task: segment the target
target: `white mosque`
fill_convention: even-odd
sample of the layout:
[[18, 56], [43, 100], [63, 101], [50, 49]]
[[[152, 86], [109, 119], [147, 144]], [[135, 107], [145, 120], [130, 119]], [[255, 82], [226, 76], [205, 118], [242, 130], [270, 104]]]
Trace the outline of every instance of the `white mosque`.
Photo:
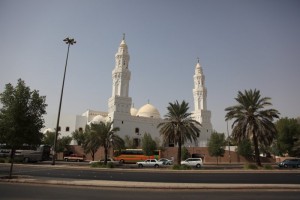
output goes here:
[[[153, 139], [158, 138], [162, 141], [157, 125], [163, 121], [159, 111], [152, 105], [148, 103], [140, 108], [137, 109], [133, 107], [132, 99], [129, 95], [129, 85], [131, 76], [131, 72], [129, 69], [130, 56], [128, 51], [128, 47], [125, 41], [125, 37], [124, 35], [116, 54], [115, 55], [115, 67], [112, 72], [112, 95], [108, 100], [108, 112], [88, 110], [81, 115], [67, 117], [62, 119], [60, 124], [62, 136], [71, 136], [71, 133], [76, 130], [83, 130], [87, 124], [94, 123], [113, 121], [113, 126], [121, 128], [117, 134], [123, 138], [127, 135], [132, 138], [134, 146], [139, 146], [144, 133], [150, 133]], [[212, 132], [211, 113], [207, 108], [207, 90], [205, 86], [205, 78], [201, 65], [200, 67], [199, 58], [195, 67], [193, 97], [194, 95], [194, 111], [192, 111], [192, 117], [202, 124], [201, 131], [198, 141], [192, 144], [184, 144], [193, 147], [206, 147], [208, 139], [209, 139]], [[172, 146], [175, 144], [167, 144], [167, 146]]]

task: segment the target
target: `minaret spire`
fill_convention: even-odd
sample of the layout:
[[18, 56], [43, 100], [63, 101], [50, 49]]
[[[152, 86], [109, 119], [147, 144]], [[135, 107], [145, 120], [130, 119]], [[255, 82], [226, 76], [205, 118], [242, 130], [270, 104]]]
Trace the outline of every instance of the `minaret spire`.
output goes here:
[[199, 62], [199, 56], [197, 59], [197, 63], [195, 67], [194, 82], [194, 87], [193, 91], [194, 97], [194, 101], [195, 111], [200, 110], [206, 110], [206, 103], [207, 91], [205, 85], [205, 77], [203, 73], [202, 68]]
[[123, 112], [129, 114], [130, 114], [131, 101], [132, 101], [130, 97], [129, 96], [129, 85], [131, 74], [131, 73], [128, 66], [129, 66], [129, 62], [130, 58], [128, 51], [128, 47], [126, 43], [125, 42], [125, 33], [123, 33], [122, 41], [121, 42], [115, 55], [115, 67], [112, 72], [112, 96], [109, 101], [109, 112], [111, 113], [116, 111], [119, 112]]
[[193, 92], [194, 100], [194, 104], [193, 119], [199, 122], [202, 126], [200, 130], [201, 130], [200, 138], [199, 141], [198, 146], [207, 146], [207, 142], [212, 132], [211, 116], [211, 112], [207, 109], [207, 90], [205, 84], [205, 78], [198, 56], [197, 61], [195, 68], [195, 73], [193, 77], [194, 81], [194, 87]]

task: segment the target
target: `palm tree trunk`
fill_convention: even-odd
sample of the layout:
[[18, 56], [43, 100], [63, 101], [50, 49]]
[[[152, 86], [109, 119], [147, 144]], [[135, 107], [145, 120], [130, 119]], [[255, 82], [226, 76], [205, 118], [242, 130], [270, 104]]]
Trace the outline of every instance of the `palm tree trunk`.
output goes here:
[[106, 146], [104, 146], [104, 151], [105, 157], [104, 162], [105, 166], [107, 164], [108, 152], [108, 147]]
[[253, 133], [253, 141], [255, 153], [255, 159], [257, 166], [262, 166], [261, 164], [260, 157], [260, 153], [259, 151], [257, 138], [256, 133]]
[[178, 149], [177, 160], [177, 164], [180, 165], [181, 165], [181, 150], [182, 146], [181, 141], [181, 137], [179, 137], [178, 144]]

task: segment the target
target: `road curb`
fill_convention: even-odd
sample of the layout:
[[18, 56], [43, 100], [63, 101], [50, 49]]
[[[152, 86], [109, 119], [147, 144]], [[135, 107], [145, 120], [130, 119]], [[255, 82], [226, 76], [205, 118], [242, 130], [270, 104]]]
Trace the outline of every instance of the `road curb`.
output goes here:
[[129, 188], [152, 189], [211, 189], [234, 190], [241, 189], [256, 190], [260, 190], [264, 189], [271, 190], [295, 190], [300, 191], [300, 185], [296, 184], [222, 184], [200, 183], [172, 183], [150, 182], [139, 182], [117, 181], [112, 181], [90, 180], [73, 180], [69, 179], [53, 180], [49, 180], [30, 178], [3, 179], [3, 177], [0, 182], [12, 183], [16, 183], [41, 184], [59, 185], [72, 186], [96, 187], [119, 188]]

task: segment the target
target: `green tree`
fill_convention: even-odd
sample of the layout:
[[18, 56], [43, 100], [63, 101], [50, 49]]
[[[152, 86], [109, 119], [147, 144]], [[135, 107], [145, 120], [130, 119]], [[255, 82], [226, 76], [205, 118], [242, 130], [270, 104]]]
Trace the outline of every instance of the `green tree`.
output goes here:
[[297, 121], [297, 119], [289, 118], [280, 118], [276, 123], [276, 127], [277, 131], [278, 131], [276, 140], [277, 144], [278, 153], [281, 155], [287, 153], [291, 156], [297, 156], [295, 151], [294, 150], [294, 146], [300, 136], [300, 125]]
[[46, 97], [39, 95], [39, 91], [35, 90], [31, 91], [29, 87], [25, 85], [25, 82], [19, 78], [17, 85], [15, 87], [11, 84], [6, 84], [4, 92], [0, 94], [0, 100], [2, 107], [0, 110], [0, 143], [4, 143], [11, 147], [11, 165], [9, 175], [10, 179], [12, 176], [13, 165], [14, 159], [14, 154], [16, 149], [21, 147], [25, 144], [30, 145], [40, 145], [43, 135], [40, 131], [44, 126], [44, 122], [43, 115], [46, 114], [46, 108], [47, 104], [45, 103]]
[[69, 146], [72, 140], [72, 137], [68, 136], [64, 136], [60, 138], [58, 138], [57, 143], [57, 152], [60, 152], [69, 151]]
[[89, 125], [86, 125], [84, 133], [85, 137], [84, 141], [82, 145], [83, 148], [85, 153], [87, 154], [90, 153], [92, 157], [93, 162], [94, 160], [95, 154], [99, 148], [100, 146], [100, 140], [96, 132], [93, 131], [92, 133], [91, 128]]
[[245, 139], [241, 141], [240, 142], [237, 148], [237, 152], [238, 154], [247, 158], [253, 157], [253, 151], [251, 141], [249, 139]]
[[133, 141], [133, 140], [130, 136], [126, 135], [125, 134], [124, 140], [125, 144], [125, 148], [129, 149], [133, 149], [134, 148]]
[[[57, 140], [57, 152], [64, 152], [65, 150], [69, 150], [69, 145], [72, 140], [73, 139], [69, 136], [62, 136], [64, 137], [59, 137]], [[47, 131], [44, 135], [42, 143], [53, 147], [54, 143], [55, 136], [55, 132], [51, 132]]]
[[210, 139], [208, 143], [208, 149], [210, 156], [216, 157], [217, 159], [217, 165], [218, 163], [218, 158], [224, 156], [225, 150], [224, 148], [226, 145], [225, 135], [224, 134], [220, 134], [216, 132], [213, 132], [211, 135]]
[[101, 122], [98, 124], [91, 124], [91, 132], [95, 133], [97, 138], [99, 139], [100, 145], [101, 146], [104, 148], [104, 152], [105, 158], [104, 164], [107, 164], [108, 152], [109, 148], [113, 145], [118, 146], [124, 145], [124, 141], [119, 136], [115, 134], [120, 129], [117, 127], [113, 127], [113, 122], [109, 122], [103, 123], [105, 122]]
[[151, 134], [147, 133], [145, 133], [142, 139], [142, 147], [144, 154], [144, 155], [149, 156], [154, 155], [154, 151], [157, 149], [156, 142], [152, 139]]
[[52, 147], [53, 147], [54, 143], [55, 136], [55, 132], [52, 132], [48, 131], [44, 134], [42, 143], [46, 145], [48, 145]]
[[251, 139], [254, 146], [255, 158], [257, 166], [261, 166], [259, 147], [259, 143], [268, 147], [276, 136], [277, 131], [275, 126], [273, 123], [274, 118], [279, 118], [279, 112], [274, 109], [265, 109], [266, 106], [271, 106], [270, 97], [261, 97], [260, 91], [255, 89], [256, 90], [245, 90], [243, 94], [240, 90], [235, 100], [239, 103], [237, 105], [226, 108], [227, 113], [225, 117], [226, 121], [234, 119], [232, 126], [232, 135], [235, 140], [239, 143], [246, 138]]
[[160, 134], [163, 136], [165, 144], [168, 141], [173, 141], [178, 147], [177, 160], [177, 164], [180, 165], [181, 163], [181, 152], [182, 144], [183, 144], [187, 141], [191, 142], [196, 141], [200, 134], [200, 129], [197, 127], [201, 126], [201, 124], [195, 120], [191, 118], [191, 113], [188, 112], [189, 106], [187, 105], [189, 104], [184, 101], [183, 100], [181, 104], [177, 101], [173, 102], [175, 103], [169, 103], [169, 106], [167, 108], [168, 112], [165, 116], [164, 121], [158, 125], [158, 128], [160, 128]]
[[300, 138], [299, 136], [296, 142], [295, 141], [293, 148], [292, 147], [293, 155], [299, 157], [300, 157]]
[[76, 131], [72, 132], [72, 138], [76, 141], [78, 145], [82, 145], [84, 143], [85, 137], [86, 136], [83, 131], [78, 130], [74, 130]]

